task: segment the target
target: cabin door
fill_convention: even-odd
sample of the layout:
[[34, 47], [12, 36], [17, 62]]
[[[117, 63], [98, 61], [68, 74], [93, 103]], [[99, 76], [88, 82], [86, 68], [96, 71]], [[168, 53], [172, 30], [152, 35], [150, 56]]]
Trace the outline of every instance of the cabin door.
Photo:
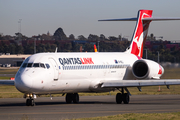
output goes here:
[[56, 62], [53, 58], [49, 58], [49, 60], [53, 69], [54, 73], [54, 81], [58, 81], [59, 71], [58, 66]]

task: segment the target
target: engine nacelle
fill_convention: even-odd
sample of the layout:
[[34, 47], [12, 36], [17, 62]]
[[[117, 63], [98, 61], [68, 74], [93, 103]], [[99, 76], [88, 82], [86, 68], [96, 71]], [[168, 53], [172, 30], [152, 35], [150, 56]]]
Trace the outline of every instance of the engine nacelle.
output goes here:
[[142, 59], [141, 60], [137, 60], [133, 65], [132, 68], [132, 72], [135, 78], [140, 79], [161, 79], [159, 78], [163, 75], [164, 71], [164, 68], [162, 66], [155, 62], [150, 60]]

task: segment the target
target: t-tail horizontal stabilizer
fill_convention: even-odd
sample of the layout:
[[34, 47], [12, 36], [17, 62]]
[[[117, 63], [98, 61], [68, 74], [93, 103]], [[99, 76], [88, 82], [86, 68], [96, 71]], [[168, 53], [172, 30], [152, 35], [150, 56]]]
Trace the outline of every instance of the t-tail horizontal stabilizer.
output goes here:
[[[156, 21], [162, 21], [165, 20], [163, 21], [168, 20], [180, 20], [180, 18], [176, 17], [170, 17], [172, 18], [167, 17], [169, 18], [161, 17], [152, 17], [148, 18], [144, 18], [141, 20], [146, 21], [144, 20]], [[136, 21], [139, 19], [137, 18], [123, 18], [121, 19], [111, 19], [97, 20], [100, 21]]]
[[129, 53], [130, 53], [142, 58], [143, 52], [143, 46], [146, 40], [147, 35], [150, 22], [152, 21], [156, 21], [173, 20], [180, 20], [180, 18], [168, 18], [156, 17], [152, 17], [152, 12], [154, 11], [150, 10], [140, 10], [139, 9], [138, 14], [136, 18], [128, 18], [116, 19], [112, 19], [98, 20], [101, 21], [137, 21], [137, 22], [134, 32], [131, 42], [130, 46], [128, 47], [126, 52]]

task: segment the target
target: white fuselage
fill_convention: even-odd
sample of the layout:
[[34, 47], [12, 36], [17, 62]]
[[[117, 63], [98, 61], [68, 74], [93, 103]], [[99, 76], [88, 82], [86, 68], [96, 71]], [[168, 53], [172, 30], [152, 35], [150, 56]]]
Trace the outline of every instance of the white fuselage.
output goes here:
[[[15, 85], [18, 90], [24, 93], [44, 94], [57, 93], [93, 92], [100, 92], [109, 91], [113, 89], [98, 89], [97, 84], [101, 82], [101, 81], [112, 80], [135, 79], [135, 78], [129, 74], [132, 74], [127, 72], [127, 69], [132, 67], [133, 63], [139, 58], [133, 54], [119, 53], [38, 53], [40, 54], [35, 54], [29, 57], [24, 61], [16, 75], [15, 80]], [[39, 66], [35, 64], [44, 64]], [[47, 64], [49, 64], [49, 69]]]

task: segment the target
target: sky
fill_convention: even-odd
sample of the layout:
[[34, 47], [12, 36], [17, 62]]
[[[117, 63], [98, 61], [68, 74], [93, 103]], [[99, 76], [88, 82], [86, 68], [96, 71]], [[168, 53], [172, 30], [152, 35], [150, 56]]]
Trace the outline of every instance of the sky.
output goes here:
[[[149, 9], [153, 10], [153, 17], [180, 17], [180, 0], [0, 0], [0, 33], [3, 33], [3, 35], [10, 35], [14, 36], [21, 28], [21, 33], [26, 36], [30, 37], [34, 35], [45, 34], [49, 31], [53, 35], [55, 31], [60, 27], [63, 29], [66, 36], [73, 34], [76, 38], [80, 35], [87, 37], [91, 34], [98, 35], [103, 34], [107, 37], [112, 36], [118, 37], [120, 35], [129, 39], [131, 39], [135, 26], [136, 22], [131, 21], [111, 22], [98, 22], [99, 19], [109, 19], [126, 18], [137, 17], [137, 13], [139, 9]], [[153, 33], [156, 37], [163, 36], [163, 40], [180, 40], [180, 21], [155, 21], [151, 22], [148, 34]], [[21, 27], [19, 26], [21, 22]]]

